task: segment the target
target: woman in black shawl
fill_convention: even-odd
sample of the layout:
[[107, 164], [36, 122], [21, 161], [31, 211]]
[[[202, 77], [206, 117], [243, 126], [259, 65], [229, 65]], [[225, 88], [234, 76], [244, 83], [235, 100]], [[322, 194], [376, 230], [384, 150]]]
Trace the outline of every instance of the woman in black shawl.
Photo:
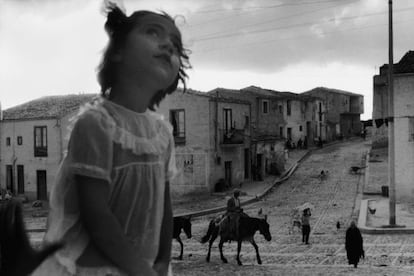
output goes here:
[[345, 246], [347, 253], [348, 262], [349, 264], [353, 264], [355, 268], [356, 268], [361, 257], [365, 258], [364, 254], [363, 245], [363, 239], [359, 229], [357, 227], [354, 221], [352, 221], [349, 228], [347, 229], [346, 234], [345, 242]]

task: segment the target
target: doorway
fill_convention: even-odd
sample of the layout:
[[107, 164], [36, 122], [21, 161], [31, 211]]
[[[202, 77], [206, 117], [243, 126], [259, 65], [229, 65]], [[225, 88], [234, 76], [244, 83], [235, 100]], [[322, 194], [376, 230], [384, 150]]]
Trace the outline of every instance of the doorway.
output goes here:
[[37, 199], [40, 200], [47, 200], [47, 186], [46, 175], [46, 171], [44, 170], [37, 170]]
[[227, 187], [231, 187], [232, 185], [232, 162], [230, 161], [225, 161], [224, 166], [225, 164], [225, 186]]
[[249, 148], [245, 148], [244, 151], [244, 178], [247, 179], [249, 178], [250, 160], [250, 150]]
[[17, 165], [17, 193], [20, 194], [24, 194], [24, 166], [22, 165]]
[[13, 178], [14, 180], [13, 173], [13, 166], [11, 165], [6, 165], [6, 189], [9, 190], [13, 195], [14, 191], [14, 187]]

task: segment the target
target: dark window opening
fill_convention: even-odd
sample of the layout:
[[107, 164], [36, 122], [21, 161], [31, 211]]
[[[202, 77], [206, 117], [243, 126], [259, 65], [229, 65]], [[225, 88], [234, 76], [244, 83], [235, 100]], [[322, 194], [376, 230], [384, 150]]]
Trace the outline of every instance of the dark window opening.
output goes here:
[[183, 109], [178, 109], [176, 110], [170, 110], [170, 121], [173, 127], [173, 136], [176, 144], [185, 143], [186, 136], [185, 129], [185, 110]]
[[35, 126], [34, 129], [34, 156], [37, 157], [46, 157], [48, 156], [47, 147], [47, 127], [45, 126]]

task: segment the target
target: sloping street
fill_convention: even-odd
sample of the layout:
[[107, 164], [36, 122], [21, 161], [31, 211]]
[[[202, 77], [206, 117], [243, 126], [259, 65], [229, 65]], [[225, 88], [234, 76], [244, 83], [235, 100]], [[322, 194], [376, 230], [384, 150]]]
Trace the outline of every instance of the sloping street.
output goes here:
[[[369, 149], [369, 143], [361, 140], [352, 140], [315, 151], [305, 160], [288, 180], [277, 187], [261, 201], [243, 208], [249, 215], [255, 216], [260, 207], [268, 217], [272, 239], [269, 243], [257, 232], [255, 237], [263, 263], [258, 265], [253, 247], [248, 243], [242, 244], [241, 259], [243, 266], [238, 266], [236, 260], [237, 243], [225, 243], [224, 248], [224, 255], [228, 258], [229, 264], [223, 264], [220, 259], [217, 240], [213, 246], [210, 264], [205, 261], [208, 245], [198, 243], [206, 231], [209, 221], [213, 216], [193, 218], [193, 238], [189, 240], [182, 235], [184, 244], [184, 257], [182, 261], [173, 260], [173, 270], [178, 275], [338, 275], [414, 275], [414, 236], [401, 234], [387, 235], [363, 235], [366, 258], [361, 261], [357, 269], [347, 264], [346, 254], [344, 246], [345, 232], [351, 220], [358, 220], [359, 197], [364, 181], [364, 173], [350, 173], [350, 166], [362, 166], [366, 154]], [[293, 233], [289, 233], [293, 208], [305, 202], [309, 202], [315, 207], [312, 211], [310, 245], [301, 244], [301, 234], [298, 228], [293, 229]], [[179, 244], [173, 241], [173, 256], [179, 255]], [[322, 170], [327, 171], [327, 177], [321, 180], [318, 176]], [[339, 221], [340, 228], [336, 229]]]

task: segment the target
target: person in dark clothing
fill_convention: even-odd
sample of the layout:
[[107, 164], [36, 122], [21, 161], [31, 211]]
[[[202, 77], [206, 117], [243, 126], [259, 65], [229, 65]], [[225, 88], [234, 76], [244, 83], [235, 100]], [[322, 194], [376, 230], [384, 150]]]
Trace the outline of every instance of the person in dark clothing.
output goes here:
[[240, 190], [236, 188], [233, 192], [233, 196], [227, 201], [227, 209], [226, 216], [228, 217], [229, 221], [230, 231], [238, 237], [238, 227], [240, 215], [241, 214], [243, 210], [240, 205], [240, 200], [239, 198], [240, 194]]
[[353, 264], [355, 268], [356, 268], [361, 257], [365, 258], [365, 256], [363, 248], [363, 239], [359, 229], [357, 227], [354, 221], [352, 221], [349, 228], [347, 229], [346, 234], [345, 243], [345, 247], [347, 254], [348, 263]]
[[302, 229], [302, 243], [310, 244], [309, 243], [310, 225], [310, 218], [311, 214], [310, 209], [304, 209], [303, 212], [301, 219]]
[[246, 217], [248, 216], [243, 212], [243, 210], [241, 207], [240, 201], [239, 197], [241, 192], [238, 188], [233, 191], [233, 195], [227, 202], [227, 208], [226, 212], [223, 216], [223, 218], [220, 223], [221, 227], [222, 227], [227, 230], [229, 234], [235, 236], [236, 239], [239, 235], [239, 221], [241, 216]]
[[307, 145], [308, 141], [307, 143], [307, 137], [305, 136], [303, 143], [303, 148], [306, 149], [307, 149]]
[[297, 148], [300, 149], [302, 148], [303, 144], [302, 140], [300, 137], [297, 143]]

